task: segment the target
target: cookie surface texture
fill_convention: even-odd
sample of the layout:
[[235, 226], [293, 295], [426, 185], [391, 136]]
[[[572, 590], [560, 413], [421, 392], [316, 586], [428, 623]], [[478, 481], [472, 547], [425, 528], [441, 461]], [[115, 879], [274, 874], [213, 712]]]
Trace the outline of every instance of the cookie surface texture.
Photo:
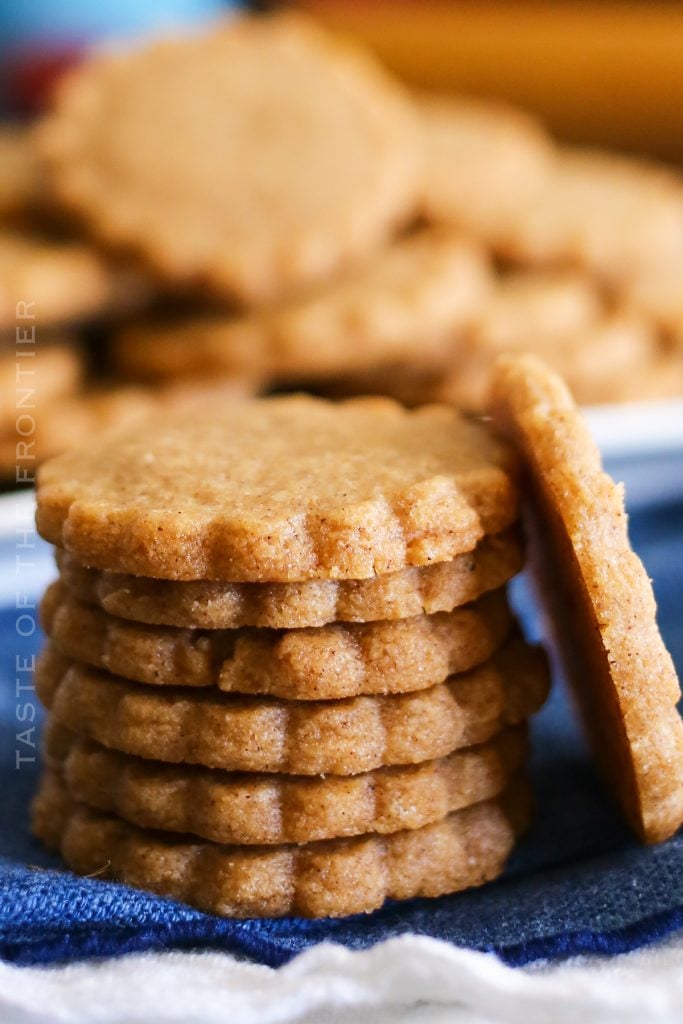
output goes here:
[[510, 448], [495, 439], [488, 430], [445, 407], [428, 407], [409, 413], [388, 399], [369, 399], [336, 404], [298, 395], [227, 406], [208, 402], [203, 413], [161, 416], [154, 425], [52, 460], [39, 473], [37, 523], [41, 536], [72, 553], [83, 564], [102, 569], [168, 579], [224, 579], [235, 582], [296, 582], [308, 579], [360, 579], [404, 568], [446, 561], [473, 548], [486, 533], [497, 533], [517, 518], [516, 459]]
[[454, 337], [469, 325], [490, 292], [492, 276], [486, 256], [476, 244], [445, 228], [432, 228], [410, 235], [381, 250], [356, 270], [302, 298], [241, 316], [226, 314], [184, 319], [180, 322], [149, 321], [126, 328], [114, 341], [115, 359], [121, 374], [144, 380], [162, 380], [203, 374], [250, 373], [292, 381], [322, 378], [403, 358], [433, 360], [447, 351]]

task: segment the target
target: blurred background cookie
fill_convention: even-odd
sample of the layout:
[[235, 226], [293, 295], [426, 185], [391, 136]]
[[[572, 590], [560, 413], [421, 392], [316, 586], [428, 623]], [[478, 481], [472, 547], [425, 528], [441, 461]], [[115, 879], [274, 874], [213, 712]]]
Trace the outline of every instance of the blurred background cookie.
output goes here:
[[[49, 342], [49, 331], [69, 326], [84, 353], [82, 388], [61, 411], [55, 395], [35, 449], [50, 454], [77, 442], [82, 430], [113, 426], [151, 403], [154, 390], [225, 382], [226, 391], [310, 390], [332, 396], [381, 393], [412, 405], [439, 400], [479, 412], [486, 405], [492, 361], [500, 353], [529, 350], [548, 360], [584, 406], [683, 396], [683, 176], [653, 159], [598, 149], [589, 129], [583, 138], [535, 94], [529, 111], [510, 102], [520, 93], [501, 85], [491, 63], [489, 96], [473, 97], [452, 88], [467, 83], [466, 68], [449, 69], [434, 54], [458, 44], [451, 36], [440, 41], [434, 27], [452, 19], [466, 35], [478, 16], [472, 9], [404, 11], [392, 37], [372, 34], [383, 13], [341, 4], [321, 7], [319, 24], [302, 12], [220, 19], [194, 33], [130, 43], [134, 19], [123, 4], [112, 31], [125, 39], [114, 52], [88, 52], [100, 29], [90, 22], [68, 47], [56, 20], [49, 88], [25, 95], [18, 76], [9, 95], [40, 110], [37, 121], [7, 124], [0, 130], [0, 328], [12, 348], [19, 302], [35, 303], [38, 345]], [[381, 51], [416, 88], [411, 91], [356, 42], [342, 38], [333, 26], [344, 24]], [[407, 23], [433, 54], [430, 69], [395, 49]], [[188, 12], [171, 3], [143, 12], [153, 25], [183, 24]], [[19, 64], [44, 67], [33, 43], [16, 51]], [[4, 430], [3, 466], [12, 461], [12, 430]], [[3, 420], [12, 421], [14, 401], [8, 392]], [[553, 33], [563, 19], [542, 13]], [[538, 113], [561, 131], [555, 138]], [[205, 15], [224, 9], [207, 2]]]
[[415, 209], [420, 154], [416, 121], [408, 98], [371, 57], [325, 34], [305, 18], [276, 16], [217, 24], [213, 31], [152, 43], [137, 49], [94, 57], [74, 71], [60, 86], [54, 111], [39, 130], [39, 148], [59, 200], [83, 219], [92, 234], [110, 247], [131, 249], [163, 279], [176, 284], [207, 289], [219, 297], [246, 302], [270, 300], [324, 278], [384, 241], [394, 226], [408, 220]]

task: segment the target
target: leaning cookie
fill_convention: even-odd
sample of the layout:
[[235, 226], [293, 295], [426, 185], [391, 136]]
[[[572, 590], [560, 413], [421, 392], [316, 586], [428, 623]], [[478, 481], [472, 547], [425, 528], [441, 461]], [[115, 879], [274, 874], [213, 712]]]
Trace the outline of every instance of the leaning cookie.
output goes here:
[[44, 748], [46, 763], [61, 772], [71, 798], [92, 808], [114, 814], [132, 824], [151, 829], [196, 835], [214, 842], [239, 845], [300, 843], [372, 833], [386, 834], [425, 826], [464, 808], [499, 795], [521, 773], [528, 751], [526, 726], [505, 730], [486, 743], [455, 752], [444, 758], [414, 766], [381, 769], [355, 776], [308, 777], [230, 773], [186, 766], [177, 767], [131, 757], [70, 734], [66, 741], [60, 723], [50, 720]]
[[501, 358], [495, 373], [494, 408], [498, 424], [515, 442], [524, 456], [533, 492], [532, 549], [558, 647], [578, 696], [597, 759], [605, 777], [636, 833], [648, 842], [657, 842], [672, 834], [683, 821], [683, 723], [675, 706], [681, 695], [675, 669], [657, 628], [654, 596], [645, 569], [630, 547], [622, 491], [602, 470], [600, 454], [564, 383], [541, 362], [530, 356]]
[[275, 917], [293, 914], [311, 917], [335, 917], [374, 910], [390, 898], [432, 897], [483, 884], [500, 874], [517, 837], [527, 828], [531, 814], [530, 792], [525, 782], [516, 783], [501, 797], [455, 813], [432, 825], [382, 836], [375, 834], [310, 844], [245, 849], [143, 830], [112, 816], [99, 813], [72, 802], [57, 774], [47, 773], [33, 805], [33, 831], [45, 843], [60, 850], [67, 864], [78, 873], [111, 878], [193, 904], [206, 911], [232, 917]]
[[202, 412], [163, 415], [143, 430], [132, 430], [54, 459], [38, 472], [37, 523], [42, 537], [70, 552], [80, 563], [106, 570], [167, 579], [221, 579], [233, 582], [299, 582], [310, 579], [362, 579], [408, 567], [443, 562], [472, 549], [485, 534], [500, 532], [517, 520], [516, 455], [482, 426], [445, 407], [427, 407], [410, 413], [387, 399], [365, 399], [336, 404], [305, 396], [288, 396], [244, 403], [207, 402]]
[[70, 661], [48, 646], [39, 659], [35, 682], [41, 701], [63, 725], [106, 746], [143, 758], [236, 771], [259, 771], [306, 775], [329, 774], [350, 775], [393, 764], [412, 764], [445, 756], [454, 750], [486, 741], [506, 726], [517, 724], [532, 715], [542, 704], [548, 692], [548, 671], [544, 653], [514, 638], [496, 655], [479, 667], [424, 690], [394, 695], [366, 696], [330, 701], [295, 701], [174, 688], [160, 689], [137, 684]]
[[300, 14], [232, 18], [202, 32], [115, 52], [99, 53], [81, 64], [61, 84], [54, 110], [39, 131], [39, 146], [60, 202], [83, 218], [93, 233], [109, 246], [131, 250], [168, 282], [205, 287], [217, 295], [250, 303], [269, 301], [328, 277], [381, 244], [398, 224], [411, 219], [416, 204], [420, 151], [415, 115], [408, 97], [370, 57], [319, 28]]

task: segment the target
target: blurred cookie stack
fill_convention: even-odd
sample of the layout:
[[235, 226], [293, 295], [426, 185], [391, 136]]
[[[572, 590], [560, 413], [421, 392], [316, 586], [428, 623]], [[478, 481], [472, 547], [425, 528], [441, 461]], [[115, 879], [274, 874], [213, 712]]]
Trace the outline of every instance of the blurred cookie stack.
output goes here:
[[[193, 401], [197, 391], [223, 389], [223, 385], [186, 385], [154, 389], [124, 385], [108, 377], [105, 347], [107, 330], [152, 302], [155, 291], [147, 275], [128, 261], [111, 258], [80, 237], [51, 196], [32, 141], [19, 127], [0, 130], [0, 482], [33, 483], [38, 462], [73, 447], [98, 431], [137, 422], [160, 407]], [[228, 395], [245, 391], [224, 385]]]
[[[333, 395], [380, 391], [412, 404], [442, 399], [479, 412], [486, 405], [492, 359], [502, 351], [534, 350], [565, 375], [580, 402], [597, 403], [683, 394], [683, 182], [672, 173], [634, 160], [558, 147], [531, 117], [499, 105], [453, 98], [412, 96], [358, 48], [324, 31], [302, 15], [283, 14], [227, 20], [204, 32], [91, 56], [62, 81], [49, 115], [30, 133], [5, 132], [0, 144], [0, 328], [8, 336], [0, 360], [10, 378], [17, 365], [17, 302], [34, 301], [39, 350], [51, 345], [51, 331], [77, 326], [88, 354], [86, 400], [64, 399], [48, 387], [40, 401], [33, 460], [69, 446], [101, 426], [137, 420], [167, 401], [224, 386], [227, 398], [265, 390], [306, 389]], [[4, 476], [17, 461], [16, 384], [11, 395], [3, 386], [0, 443]]]
[[49, 642], [36, 671], [39, 696], [51, 711], [46, 736], [46, 772], [34, 808], [34, 830], [78, 872], [110, 876], [232, 917], [295, 914], [330, 916], [373, 910], [389, 897], [434, 896], [483, 883], [499, 874], [531, 811], [526, 781], [527, 720], [544, 702], [549, 680], [544, 654], [524, 642], [510, 613], [505, 586], [523, 563], [518, 530], [517, 464], [512, 452], [485, 430], [445, 407], [408, 412], [386, 399], [361, 399], [335, 404], [304, 396], [286, 396], [226, 407], [209, 402], [201, 414], [178, 414], [49, 462], [40, 473], [37, 522], [44, 537], [57, 545], [60, 578], [45, 595], [41, 614]]

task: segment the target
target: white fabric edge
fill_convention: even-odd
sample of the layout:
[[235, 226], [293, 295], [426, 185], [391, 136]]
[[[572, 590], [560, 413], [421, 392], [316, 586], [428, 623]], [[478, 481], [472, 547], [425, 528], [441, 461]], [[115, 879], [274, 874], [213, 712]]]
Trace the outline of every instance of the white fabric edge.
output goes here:
[[511, 1024], [572, 1024], [581, 1019], [598, 1024], [680, 1020], [683, 1003], [683, 935], [657, 947], [615, 958], [592, 957], [524, 970], [508, 968], [492, 955], [457, 948], [437, 939], [407, 935], [384, 942], [367, 951], [355, 952], [330, 944], [320, 944], [278, 970], [237, 960], [225, 953], [150, 953], [54, 968], [29, 968], [0, 963], [0, 1018], [4, 1024], [125, 1024], [146, 1021], [163, 1024], [283, 1024], [323, 1010], [351, 1011], [422, 1006], [449, 1007], [448, 1021], [507, 1022]]

